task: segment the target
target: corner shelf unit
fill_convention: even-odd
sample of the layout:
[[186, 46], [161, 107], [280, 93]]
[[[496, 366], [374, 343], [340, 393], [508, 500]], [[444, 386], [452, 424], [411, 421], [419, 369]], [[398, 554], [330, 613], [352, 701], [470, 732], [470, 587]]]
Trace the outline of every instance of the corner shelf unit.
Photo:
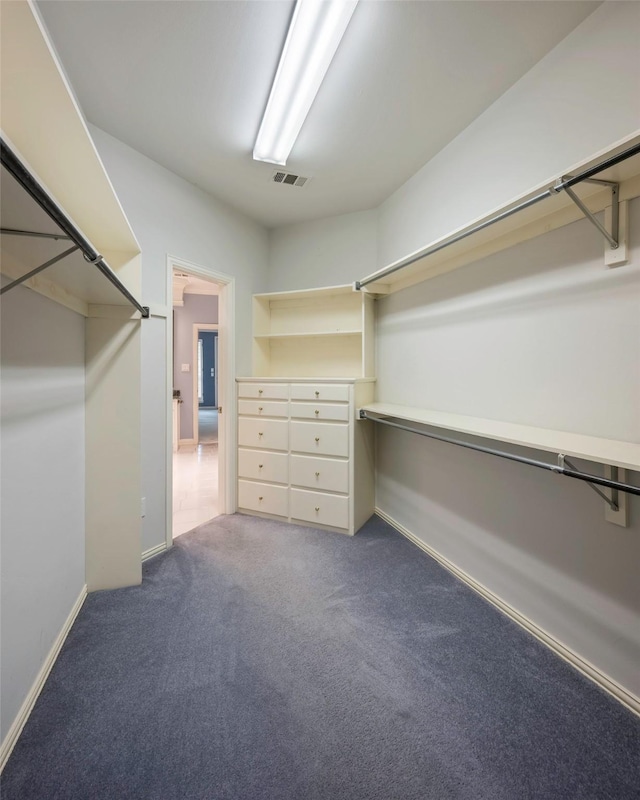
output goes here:
[[310, 290], [260, 294], [253, 296], [253, 377], [277, 377], [356, 378], [375, 377], [373, 297], [355, 290], [351, 284]]

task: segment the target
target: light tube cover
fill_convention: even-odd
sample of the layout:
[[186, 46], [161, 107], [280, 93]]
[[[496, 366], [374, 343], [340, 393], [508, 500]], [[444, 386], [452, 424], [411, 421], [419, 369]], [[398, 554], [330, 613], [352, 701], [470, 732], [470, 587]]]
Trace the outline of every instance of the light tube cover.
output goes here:
[[358, 0], [297, 0], [293, 15], [267, 105], [253, 150], [253, 159], [284, 166], [354, 11]]

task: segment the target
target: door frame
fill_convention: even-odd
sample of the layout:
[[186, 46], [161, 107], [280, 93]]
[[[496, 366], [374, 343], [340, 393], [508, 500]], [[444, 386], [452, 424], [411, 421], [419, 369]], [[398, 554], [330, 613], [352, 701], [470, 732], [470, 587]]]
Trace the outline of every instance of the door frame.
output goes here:
[[219, 395], [217, 399], [222, 411], [219, 417], [218, 474], [220, 514], [228, 514], [236, 512], [236, 497], [235, 482], [237, 450], [236, 441], [235, 378], [236, 371], [235, 352], [235, 278], [207, 267], [167, 254], [166, 263], [167, 318], [166, 333], [166, 395], [167, 405], [165, 438], [166, 442], [166, 544], [169, 549], [173, 543], [173, 463], [172, 434], [173, 370], [173, 268], [219, 284], [218, 319]]
[[[198, 374], [197, 369], [193, 368], [193, 421], [192, 425], [193, 437], [196, 446], [199, 442], [199, 420], [198, 415], [199, 405], [197, 392], [198, 380]], [[192, 364], [197, 366], [198, 338], [198, 331], [213, 331], [218, 332], [218, 337], [220, 336], [219, 331], [219, 323], [193, 323], [193, 335]], [[216, 394], [216, 404], [219, 409], [221, 405], [218, 401], [219, 399], [219, 390]], [[219, 387], [219, 380], [216, 376], [216, 378]], [[218, 342], [218, 348], [221, 343]]]

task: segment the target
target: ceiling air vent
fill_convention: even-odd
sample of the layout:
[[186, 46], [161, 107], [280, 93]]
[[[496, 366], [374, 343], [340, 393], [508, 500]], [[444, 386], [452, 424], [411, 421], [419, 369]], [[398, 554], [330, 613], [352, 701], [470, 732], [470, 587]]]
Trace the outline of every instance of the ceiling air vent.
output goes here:
[[271, 182], [299, 187], [303, 187], [310, 179], [309, 177], [300, 176], [298, 175], [281, 171], [274, 171], [271, 178]]

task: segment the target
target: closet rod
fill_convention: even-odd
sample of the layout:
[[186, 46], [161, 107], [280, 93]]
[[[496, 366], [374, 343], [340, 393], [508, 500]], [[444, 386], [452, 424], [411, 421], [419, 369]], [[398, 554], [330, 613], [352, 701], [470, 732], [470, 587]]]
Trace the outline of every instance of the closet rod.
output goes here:
[[640, 153], [640, 142], [613, 156], [612, 156], [574, 176], [558, 180], [552, 187], [513, 207], [497, 214], [443, 242], [434, 245], [355, 283], [355, 289], [358, 290], [367, 285], [378, 281], [450, 246], [549, 197], [555, 196], [560, 192], [582, 182], [586, 181], [593, 176], [626, 160]]
[[0, 138], [0, 155], [2, 164], [32, 198], [82, 252], [85, 260], [97, 267], [100, 271], [114, 286], [141, 314], [142, 318], [149, 318], [149, 308], [141, 305], [107, 264], [104, 259], [92, 246], [34, 178], [8, 146], [4, 140]]
[[392, 427], [447, 443], [539, 468], [582, 481], [635, 495], [640, 495], [640, 488], [632, 485], [586, 473], [565, 466], [564, 457], [559, 458], [560, 463], [554, 464], [499, 450], [485, 446], [421, 430], [393, 421], [394, 418], [379, 416], [371, 416], [366, 410], [362, 409], [359, 414], [360, 418]]

